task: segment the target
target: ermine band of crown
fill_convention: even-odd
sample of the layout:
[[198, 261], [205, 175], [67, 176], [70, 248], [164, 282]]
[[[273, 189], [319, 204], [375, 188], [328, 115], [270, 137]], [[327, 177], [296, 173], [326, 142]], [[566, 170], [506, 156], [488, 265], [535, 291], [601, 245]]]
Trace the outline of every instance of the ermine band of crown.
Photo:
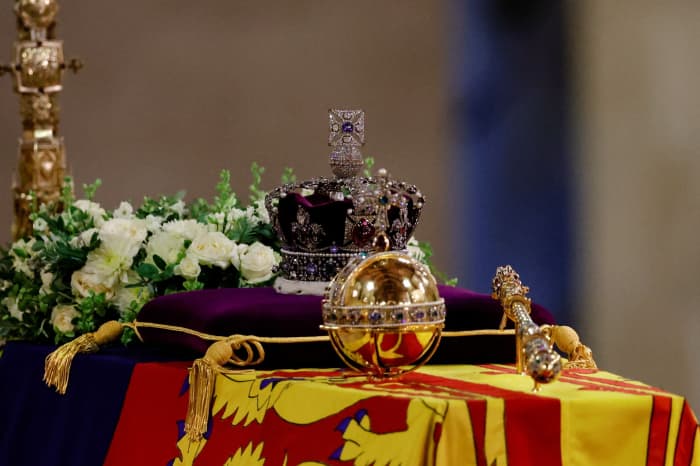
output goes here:
[[282, 249], [281, 252], [282, 260], [279, 267], [280, 271], [284, 277], [291, 280], [312, 281], [331, 281], [341, 269], [352, 259], [357, 257], [362, 258], [367, 257], [372, 251], [345, 252], [329, 253], [320, 253], [293, 251]]

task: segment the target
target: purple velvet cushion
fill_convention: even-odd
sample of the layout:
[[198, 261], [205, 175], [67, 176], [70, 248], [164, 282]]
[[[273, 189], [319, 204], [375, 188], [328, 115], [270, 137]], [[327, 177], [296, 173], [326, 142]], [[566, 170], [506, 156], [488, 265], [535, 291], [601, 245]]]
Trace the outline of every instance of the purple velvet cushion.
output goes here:
[[[319, 328], [321, 321], [321, 297], [278, 294], [273, 288], [236, 288], [194, 291], [158, 297], [145, 305], [138, 317], [139, 321], [181, 326], [214, 335], [225, 336], [236, 334], [279, 337], [325, 335]], [[489, 296], [454, 287], [440, 286], [440, 294], [445, 299], [447, 312], [446, 327], [448, 331], [497, 328], [503, 314], [499, 304]], [[514, 361], [514, 338], [510, 336], [444, 337], [431, 363], [494, 363]], [[265, 367], [286, 368], [309, 367], [337, 367], [341, 362], [328, 342], [295, 344], [265, 344], [266, 358]], [[164, 330], [143, 328], [140, 332], [146, 343], [169, 347], [201, 357], [211, 343], [189, 335]], [[532, 308], [532, 318], [537, 324], [554, 323], [552, 316], [547, 310], [535, 304]]]

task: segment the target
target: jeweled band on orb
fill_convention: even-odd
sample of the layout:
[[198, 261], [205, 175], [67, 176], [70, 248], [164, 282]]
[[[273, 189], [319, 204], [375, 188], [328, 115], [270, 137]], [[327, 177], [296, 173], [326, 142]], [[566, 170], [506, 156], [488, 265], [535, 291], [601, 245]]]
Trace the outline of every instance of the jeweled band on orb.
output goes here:
[[380, 306], [373, 305], [361, 306], [347, 306], [333, 305], [326, 301], [323, 305], [323, 322], [326, 327], [335, 328], [349, 327], [354, 328], [403, 328], [414, 325], [428, 325], [432, 326], [445, 323], [445, 311], [444, 298], [436, 301], [413, 304], [386, 305]]

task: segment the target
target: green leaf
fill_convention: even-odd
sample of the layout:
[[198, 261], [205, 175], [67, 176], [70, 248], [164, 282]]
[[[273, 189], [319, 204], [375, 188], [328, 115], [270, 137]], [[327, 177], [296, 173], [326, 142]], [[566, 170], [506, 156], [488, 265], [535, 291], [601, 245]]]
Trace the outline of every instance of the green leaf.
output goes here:
[[15, 247], [16, 248], [12, 248], [12, 250], [16, 256], [20, 258], [25, 259], [29, 258], [29, 255], [25, 250], [21, 248]]
[[136, 272], [141, 276], [148, 279], [155, 279], [159, 276], [159, 271], [157, 267], [152, 264], [143, 262], [136, 268]]
[[157, 267], [161, 270], [166, 270], [167, 266], [166, 262], [158, 255], [154, 255], [153, 257], [153, 261]]
[[204, 284], [196, 280], [187, 280], [183, 282], [183, 288], [188, 291], [190, 291], [199, 290], [204, 288]]

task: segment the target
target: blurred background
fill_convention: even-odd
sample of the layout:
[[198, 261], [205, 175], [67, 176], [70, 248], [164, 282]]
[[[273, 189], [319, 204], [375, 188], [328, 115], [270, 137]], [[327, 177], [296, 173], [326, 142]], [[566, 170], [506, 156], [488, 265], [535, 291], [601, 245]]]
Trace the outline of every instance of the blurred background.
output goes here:
[[[80, 2], [64, 0], [59, 14], [58, 37], [64, 39], [67, 58], [81, 57], [87, 65], [77, 76], [66, 74], [60, 99], [69, 168], [78, 186], [101, 177], [103, 184], [96, 197], [106, 208], [116, 208], [121, 199], [138, 203], [144, 195], [172, 194], [185, 188], [189, 199], [212, 196], [220, 169], [230, 169], [238, 196], [246, 195], [253, 160], [266, 167], [264, 187], [273, 188], [285, 166], [293, 167], [299, 178], [331, 174], [326, 161], [327, 108], [345, 106], [367, 111], [367, 144], [364, 151], [395, 176], [418, 184], [429, 199], [416, 237], [432, 242], [438, 267], [464, 287], [487, 293], [496, 265], [511, 263], [532, 288], [531, 297], [550, 308], [560, 322], [575, 325], [603, 368], [687, 396], [696, 410], [700, 409], [700, 288], [698, 284], [700, 257], [700, 97], [695, 82], [700, 73], [700, 3], [692, 0], [632, 1], [475, 0], [326, 2], [321, 0], [237, 2], [170, 0], [149, 0], [129, 8], [117, 2]], [[17, 163], [18, 101], [8, 76], [0, 80], [0, 186], [0, 243], [9, 243], [12, 214], [11, 181]], [[0, 61], [9, 62], [16, 33], [11, 1], [0, 8]]]

